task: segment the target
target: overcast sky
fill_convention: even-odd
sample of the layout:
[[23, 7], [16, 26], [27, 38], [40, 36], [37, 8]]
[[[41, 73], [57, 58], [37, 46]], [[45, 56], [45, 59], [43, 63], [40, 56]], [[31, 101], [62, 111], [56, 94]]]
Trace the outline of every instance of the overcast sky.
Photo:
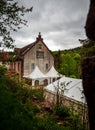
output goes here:
[[13, 34], [15, 39], [15, 43], [16, 47], [22, 47], [35, 41], [38, 34], [40, 31], [44, 41], [44, 42], [48, 47], [49, 49], [53, 51], [56, 50], [61, 50], [74, 48], [81, 45], [78, 40], [81, 39], [86, 39], [84, 27], [85, 26], [86, 16], [88, 12], [89, 6], [89, 0], [16, 0], [20, 3], [19, 4], [23, 5], [27, 7], [33, 6], [33, 10], [32, 13], [26, 15], [25, 17], [28, 22], [28, 27], [25, 27], [25, 26], [20, 30], [17, 32]]

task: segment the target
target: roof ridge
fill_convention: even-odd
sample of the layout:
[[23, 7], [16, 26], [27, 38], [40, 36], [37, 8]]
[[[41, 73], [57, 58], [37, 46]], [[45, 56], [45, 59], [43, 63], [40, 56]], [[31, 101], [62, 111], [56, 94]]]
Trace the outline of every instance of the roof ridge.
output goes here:
[[30, 49], [34, 46], [36, 42], [32, 42], [34, 43], [31, 43], [25, 46], [20, 49], [20, 53], [23, 55]]

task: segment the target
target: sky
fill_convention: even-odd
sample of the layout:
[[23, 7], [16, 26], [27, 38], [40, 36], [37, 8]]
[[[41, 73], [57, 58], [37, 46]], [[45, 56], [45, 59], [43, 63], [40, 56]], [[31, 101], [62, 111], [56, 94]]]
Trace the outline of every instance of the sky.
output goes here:
[[23, 26], [23, 28], [19, 30], [19, 31], [12, 34], [15, 40], [15, 43], [16, 47], [22, 47], [31, 43], [35, 41], [37, 36], [38, 36], [39, 32], [41, 32], [41, 34], [45, 44], [46, 44], [51, 51], [60, 50], [71, 49], [76, 47], [81, 46], [79, 39], [86, 39], [85, 31], [84, 26], [85, 28], [86, 17], [88, 12], [89, 6], [89, 0], [17, 0], [19, 4], [19, 5], [23, 5], [26, 7], [28, 7], [33, 6], [33, 10], [32, 13], [29, 13], [25, 15], [25, 19], [28, 21], [27, 25], [29, 26]]

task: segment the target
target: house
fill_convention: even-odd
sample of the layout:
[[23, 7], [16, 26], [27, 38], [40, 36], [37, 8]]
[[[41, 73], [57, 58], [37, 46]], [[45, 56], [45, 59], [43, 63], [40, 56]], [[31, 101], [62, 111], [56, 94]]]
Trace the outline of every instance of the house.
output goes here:
[[54, 67], [54, 57], [52, 53], [49, 49], [44, 42], [42, 36], [41, 38], [41, 33], [39, 33], [38, 38], [37, 36], [36, 41], [23, 47], [24, 48], [15, 48], [14, 51], [15, 52], [14, 59], [16, 59], [11, 62], [11, 68], [10, 66], [11, 70], [12, 70], [18, 73], [19, 73], [20, 77], [23, 78], [21, 77], [26, 76], [30, 74], [34, 71], [35, 67], [38, 66], [39, 70], [44, 74], [45, 74], [50, 70], [53, 65]]

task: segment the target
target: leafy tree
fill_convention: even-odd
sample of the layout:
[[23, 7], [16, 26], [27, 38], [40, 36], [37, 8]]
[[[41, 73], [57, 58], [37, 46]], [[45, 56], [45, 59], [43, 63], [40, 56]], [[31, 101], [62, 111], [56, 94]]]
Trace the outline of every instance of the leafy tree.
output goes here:
[[[68, 51], [65, 50], [60, 52], [60, 54], [59, 56], [58, 54], [59, 52], [54, 52], [55, 58], [56, 56], [55, 61], [55, 66], [58, 71], [64, 75], [69, 77], [76, 78], [80, 78], [81, 76], [81, 69], [79, 68], [81, 68], [80, 64], [82, 57], [80, 52], [81, 48], [76, 49], [78, 48], [74, 49], [76, 50], [66, 50]], [[59, 64], [58, 61], [57, 63], [58, 59], [60, 59], [60, 60]]]
[[13, 0], [0, 0], [0, 32], [1, 42], [0, 44], [7, 47], [10, 48], [8, 47], [13, 47], [12, 43], [14, 42], [13, 38], [11, 36], [11, 32], [16, 31], [21, 28], [19, 27], [22, 25], [26, 25], [27, 23], [27, 21], [23, 18], [25, 14], [25, 13], [30, 12], [32, 11], [32, 7], [28, 8], [23, 7], [25, 6], [19, 6], [17, 1], [16, 3], [14, 0]]
[[75, 75], [76, 62], [72, 56], [72, 54], [71, 56], [68, 52], [68, 54], [66, 54], [62, 56], [62, 61], [63, 59], [61, 66], [62, 73], [66, 75], [67, 76]]
[[74, 58], [78, 64], [79, 63], [80, 63], [81, 58], [80, 54], [76, 53], [74, 54]]
[[74, 55], [74, 59], [76, 62], [76, 69], [75, 67], [76, 77], [79, 78], [80, 78], [81, 74], [81, 68], [80, 61], [81, 63], [81, 58], [80, 54], [76, 53]]

